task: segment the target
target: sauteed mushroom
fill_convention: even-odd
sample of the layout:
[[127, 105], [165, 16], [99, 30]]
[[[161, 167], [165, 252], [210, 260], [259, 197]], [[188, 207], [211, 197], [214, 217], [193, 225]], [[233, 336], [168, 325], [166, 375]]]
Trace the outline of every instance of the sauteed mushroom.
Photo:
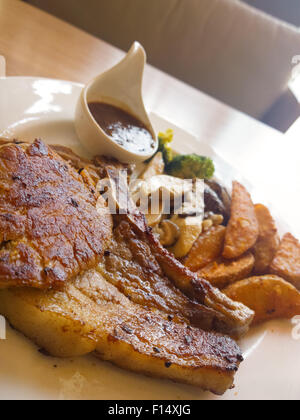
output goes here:
[[164, 220], [156, 230], [156, 231], [160, 236], [160, 241], [162, 245], [168, 247], [174, 245], [178, 239], [180, 235], [180, 230], [178, 226], [170, 220]]

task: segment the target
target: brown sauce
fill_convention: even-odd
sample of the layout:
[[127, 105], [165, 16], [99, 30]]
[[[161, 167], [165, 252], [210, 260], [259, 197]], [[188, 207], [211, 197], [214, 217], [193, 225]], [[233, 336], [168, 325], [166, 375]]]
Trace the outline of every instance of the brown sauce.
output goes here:
[[118, 107], [100, 102], [93, 102], [88, 104], [91, 113], [96, 121], [103, 130], [108, 135], [118, 144], [131, 152], [144, 154], [154, 152], [155, 144], [153, 137], [145, 125], [138, 119], [132, 115]]

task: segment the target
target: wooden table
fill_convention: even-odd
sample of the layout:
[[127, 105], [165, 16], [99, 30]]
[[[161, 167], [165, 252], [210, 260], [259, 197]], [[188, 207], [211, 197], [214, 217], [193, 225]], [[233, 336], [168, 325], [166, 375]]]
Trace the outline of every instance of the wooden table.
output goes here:
[[[300, 220], [298, 216], [300, 201], [298, 193], [300, 176], [299, 153], [299, 142], [289, 140], [280, 133], [200, 92], [195, 89], [148, 65], [145, 74], [144, 95], [147, 108], [168, 119], [185, 129], [197, 135], [200, 139], [208, 142], [227, 160], [241, 171], [254, 185], [258, 185], [261, 199], [274, 202], [280, 213], [293, 227], [294, 232], [300, 237]], [[70, 80], [84, 83], [99, 73], [115, 64], [125, 54], [116, 48], [78, 29], [18, 0], [0, 0], [0, 53], [7, 58], [7, 76], [39, 76]]]

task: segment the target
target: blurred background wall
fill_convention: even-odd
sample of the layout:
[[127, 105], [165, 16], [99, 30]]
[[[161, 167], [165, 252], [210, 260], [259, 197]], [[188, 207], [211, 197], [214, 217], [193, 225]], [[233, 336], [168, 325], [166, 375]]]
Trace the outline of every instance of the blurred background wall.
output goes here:
[[[288, 91], [288, 85], [293, 69], [292, 58], [300, 55], [300, 30], [286, 22], [291, 20], [300, 27], [300, 0], [115, 0], [26, 0], [27, 2], [44, 10], [126, 51], [134, 40], [140, 41], [146, 49], [149, 63], [241, 111], [283, 130], [287, 129], [300, 112], [300, 108], [292, 95], [288, 95], [283, 113], [277, 103]], [[283, 115], [282, 121], [272, 120], [275, 105], [277, 115]], [[267, 12], [286, 21], [282, 21], [259, 11], [258, 7]]]
[[[273, 16], [290, 23], [300, 27], [300, 0], [239, 0], [246, 3]], [[25, 1], [47, 10], [49, 10], [53, 13], [61, 13], [64, 7], [59, 7], [57, 3], [53, 6], [51, 6], [51, 0], [23, 0]], [[77, 20], [81, 21], [82, 16], [79, 15], [77, 6], [78, 0], [69, 0], [69, 3], [72, 4], [73, 11], [71, 11], [72, 19], [77, 15]], [[89, 0], [86, 0], [86, 4], [88, 5]], [[111, 0], [105, 0], [109, 2]]]
[[275, 17], [279, 18], [300, 27], [300, 0], [242, 0], [250, 5], [262, 10], [270, 14]]

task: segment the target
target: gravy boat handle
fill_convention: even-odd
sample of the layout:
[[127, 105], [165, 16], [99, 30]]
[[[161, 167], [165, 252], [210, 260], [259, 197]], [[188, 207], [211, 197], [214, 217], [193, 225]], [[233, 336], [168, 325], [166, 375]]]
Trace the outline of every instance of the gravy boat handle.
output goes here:
[[90, 101], [99, 100], [99, 93], [103, 99], [109, 98], [113, 98], [120, 102], [123, 105], [127, 104], [131, 109], [135, 111], [137, 117], [144, 121], [146, 116], [146, 113], [142, 97], [142, 89], [143, 77], [146, 60], [146, 54], [144, 48], [137, 42], [135, 42], [130, 49], [125, 58], [116, 65], [96, 78], [92, 83], [93, 87], [88, 95]]

